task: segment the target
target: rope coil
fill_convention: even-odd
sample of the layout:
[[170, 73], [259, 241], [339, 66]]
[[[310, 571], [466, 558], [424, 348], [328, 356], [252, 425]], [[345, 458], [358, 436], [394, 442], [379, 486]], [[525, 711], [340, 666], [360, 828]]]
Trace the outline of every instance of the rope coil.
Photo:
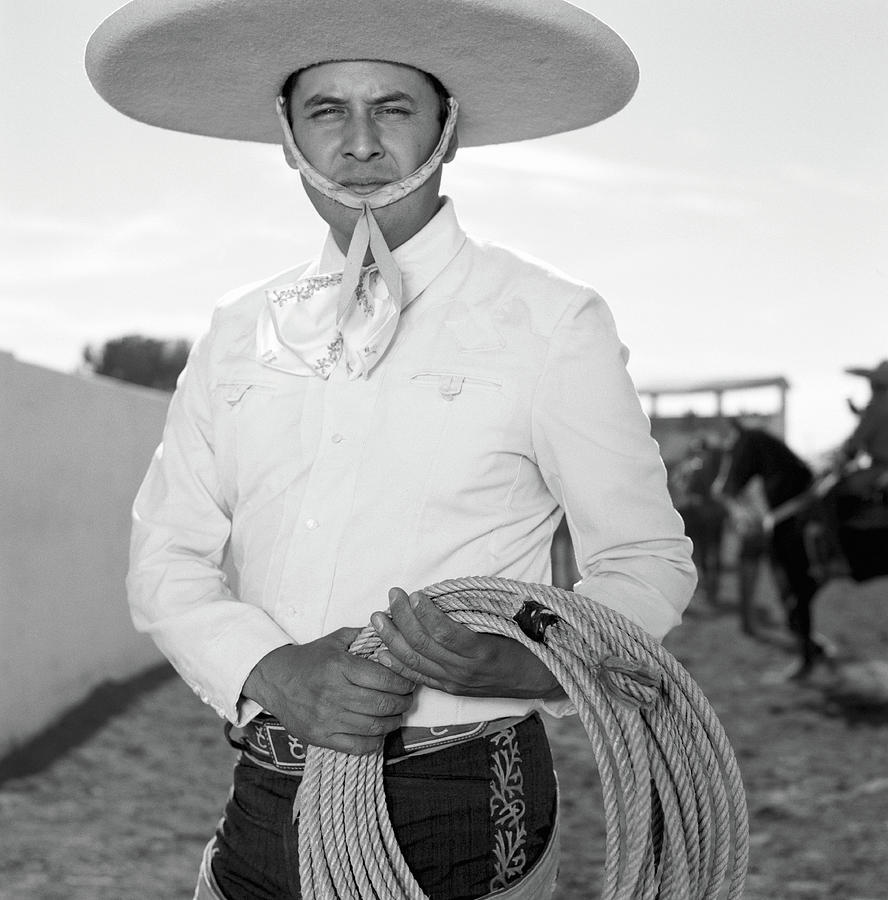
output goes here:
[[[592, 747], [603, 790], [606, 827], [606, 853], [601, 900], [735, 900], [742, 895], [748, 862], [749, 836], [745, 795], [735, 756], [718, 718], [691, 676], [666, 649], [626, 618], [589, 598], [557, 588], [497, 578], [477, 577], [442, 581], [422, 591], [444, 612], [471, 630], [509, 636], [530, 649], [553, 672], [577, 710]], [[309, 746], [304, 776], [297, 797], [301, 889], [306, 900], [428, 900], [409, 870], [397, 844], [385, 805], [382, 752], [359, 756]], [[369, 625], [349, 648], [352, 653], [373, 659], [382, 642]]]

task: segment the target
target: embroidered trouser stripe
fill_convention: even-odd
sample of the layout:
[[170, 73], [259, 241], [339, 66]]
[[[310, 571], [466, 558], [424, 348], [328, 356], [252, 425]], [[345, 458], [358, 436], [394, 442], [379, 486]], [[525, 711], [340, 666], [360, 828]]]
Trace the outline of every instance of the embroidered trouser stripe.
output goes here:
[[526, 820], [526, 807], [521, 753], [514, 726], [490, 737], [490, 763], [492, 777], [490, 783], [490, 812], [493, 829], [493, 864], [495, 873], [490, 882], [490, 891], [502, 890], [521, 877], [527, 867], [526, 848], [527, 841]]

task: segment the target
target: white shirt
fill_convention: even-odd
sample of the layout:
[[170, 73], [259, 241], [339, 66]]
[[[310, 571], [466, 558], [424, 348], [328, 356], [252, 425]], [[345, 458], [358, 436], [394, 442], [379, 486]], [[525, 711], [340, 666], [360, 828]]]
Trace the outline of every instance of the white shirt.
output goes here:
[[[583, 577], [576, 590], [626, 615], [658, 638], [678, 623], [696, 582], [689, 542], [667, 492], [665, 470], [625, 365], [627, 356], [605, 303], [590, 288], [500, 247], [467, 239], [448, 200], [431, 222], [393, 254], [404, 276], [406, 306], [393, 342], [367, 379], [351, 381], [338, 368], [327, 380], [280, 371], [259, 361], [257, 323], [267, 290], [309, 271], [307, 264], [231, 295], [217, 307], [208, 333], [196, 343], [170, 406], [163, 439], [135, 502], [128, 598], [136, 628], [149, 633], [193, 690], [227, 719], [241, 725], [260, 710], [240, 694], [255, 663], [278, 646], [310, 641], [343, 626], [364, 627], [373, 611], [386, 608], [388, 589], [397, 585], [410, 592], [449, 578], [483, 575], [550, 583], [550, 540], [564, 508]], [[545, 704], [527, 700], [458, 697], [420, 686], [405, 725], [457, 724], [519, 714]], [[318, 267], [322, 273], [342, 269], [343, 256], [329, 236]], [[230, 584], [221, 569], [227, 549], [238, 577]], [[567, 703], [545, 708], [564, 713]]]

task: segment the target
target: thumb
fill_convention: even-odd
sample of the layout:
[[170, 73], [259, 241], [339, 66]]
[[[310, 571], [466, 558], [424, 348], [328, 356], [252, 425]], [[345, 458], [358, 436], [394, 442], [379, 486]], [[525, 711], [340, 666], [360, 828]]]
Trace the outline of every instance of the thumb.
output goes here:
[[343, 649], [347, 650], [361, 632], [361, 628], [342, 627], [330, 633], [330, 638]]

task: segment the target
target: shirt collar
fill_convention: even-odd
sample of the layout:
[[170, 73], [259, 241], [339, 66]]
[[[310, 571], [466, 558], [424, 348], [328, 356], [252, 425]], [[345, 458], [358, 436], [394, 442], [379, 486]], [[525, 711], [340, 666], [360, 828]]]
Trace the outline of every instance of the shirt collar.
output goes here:
[[[402, 309], [415, 299], [443, 270], [456, 255], [466, 241], [466, 235], [457, 221], [453, 202], [445, 196], [442, 206], [432, 219], [413, 237], [392, 251], [392, 255], [402, 275], [403, 283]], [[341, 272], [345, 263], [345, 257], [338, 247], [331, 233], [328, 233], [321, 255], [318, 269], [319, 273]]]

